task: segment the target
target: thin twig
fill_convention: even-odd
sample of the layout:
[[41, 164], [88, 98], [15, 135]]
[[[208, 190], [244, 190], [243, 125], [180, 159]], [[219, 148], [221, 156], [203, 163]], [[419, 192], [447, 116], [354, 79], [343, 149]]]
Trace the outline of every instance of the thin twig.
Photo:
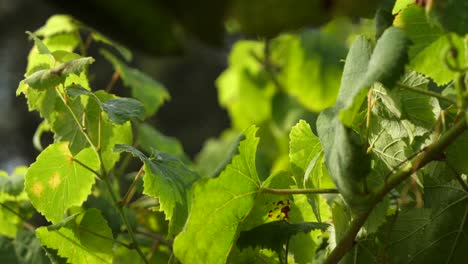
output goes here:
[[118, 200], [112, 189], [112, 187], [108, 178], [106, 177], [104, 180], [105, 183], [111, 196], [114, 203], [114, 205], [117, 209], [122, 220], [123, 220], [124, 224], [126, 227], [130, 238], [135, 249], [145, 264], [149, 264], [148, 259], [147, 261], [146, 257], [141, 250], [138, 241], [137, 241], [131, 226], [125, 212], [121, 206], [119, 206]]
[[260, 191], [263, 192], [268, 193], [281, 195], [296, 194], [336, 194], [340, 192], [336, 189], [279, 189], [265, 188], [261, 188]]
[[125, 206], [124, 207], [129, 203], [132, 198], [134, 194], [136, 189], [136, 185], [138, 181], [144, 173], [144, 165], [142, 165], [142, 166], [134, 178], [134, 179], [121, 202], [121, 206]]
[[409, 86], [402, 83], [397, 83], [397, 86], [400, 88], [411, 91], [421, 94], [433, 97], [446, 101], [455, 105], [457, 105], [457, 101], [451, 98], [447, 97], [444, 96], [436, 92], [421, 89]]
[[111, 79], [106, 87], [105, 91], [108, 92], [110, 92], [115, 85], [119, 79], [120, 78], [120, 74], [119, 71], [115, 70], [112, 76]]

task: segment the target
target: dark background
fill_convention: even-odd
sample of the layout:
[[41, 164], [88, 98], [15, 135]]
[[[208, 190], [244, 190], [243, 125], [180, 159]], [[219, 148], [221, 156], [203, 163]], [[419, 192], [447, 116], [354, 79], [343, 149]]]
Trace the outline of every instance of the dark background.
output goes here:
[[[23, 78], [27, 61], [27, 55], [32, 45], [24, 31], [34, 31], [44, 24], [51, 15], [62, 13], [69, 14], [129, 47], [135, 55], [132, 64], [165, 85], [172, 97], [170, 101], [164, 105], [151, 121], [158, 129], [167, 135], [178, 138], [182, 143], [186, 152], [193, 157], [200, 149], [207, 138], [219, 135], [222, 130], [229, 126], [229, 120], [225, 111], [220, 108], [217, 102], [217, 93], [213, 82], [226, 66], [229, 48], [236, 36], [223, 37], [222, 42], [206, 40], [188, 32], [163, 48], [144, 38], [152, 34], [147, 34], [140, 37], [133, 34], [132, 27], [127, 27], [128, 23], [136, 20], [131, 18], [122, 18], [99, 6], [87, 6], [87, 1], [71, 1], [80, 5], [68, 5], [59, 0], [0, 0], [0, 170], [10, 171], [19, 165], [27, 165], [33, 162], [38, 151], [33, 148], [32, 138], [37, 126], [41, 120], [36, 112], [29, 113], [23, 96], [16, 97], [15, 92], [18, 84]], [[96, 74], [91, 83], [93, 89], [103, 89], [112, 76], [112, 68], [99, 57], [98, 53], [91, 50], [90, 54], [98, 59], [91, 70]], [[164, 38], [166, 28], [169, 33], [177, 32], [173, 24], [163, 25], [154, 28], [154, 36]], [[124, 95], [129, 93], [120, 83], [113, 92]], [[147, 25], [146, 31], [152, 32], [152, 27]], [[163, 19], [167, 9], [161, 9]], [[217, 35], [209, 31], [207, 35]], [[89, 12], [83, 13], [86, 7]], [[129, 25], [139, 27], [145, 25]], [[153, 19], [157, 20], [157, 13]], [[166, 39], [172, 40], [169, 35]], [[167, 13], [172, 14], [168, 8]]]

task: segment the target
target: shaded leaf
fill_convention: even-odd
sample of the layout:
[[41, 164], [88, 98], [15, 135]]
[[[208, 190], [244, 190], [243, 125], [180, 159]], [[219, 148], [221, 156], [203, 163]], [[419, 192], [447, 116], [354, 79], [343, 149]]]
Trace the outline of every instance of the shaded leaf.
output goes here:
[[370, 41], [365, 36], [358, 36], [354, 41], [347, 56], [342, 76], [341, 84], [337, 100], [335, 107], [339, 109], [343, 109], [340, 114], [340, 119], [345, 125], [350, 127], [353, 123], [367, 93], [366, 91], [362, 92], [362, 82], [366, 75], [370, 58], [371, 58], [372, 48]]
[[101, 34], [97, 32], [91, 32], [91, 35], [92, 37], [95, 41], [104, 43], [113, 47], [121, 54], [124, 59], [128, 62], [132, 60], [132, 52], [124, 46], [116, 42]]
[[49, 264], [50, 262], [47, 256], [46, 257], [46, 252], [40, 242], [36, 236], [34, 232], [23, 230], [18, 232], [17, 236], [15, 240], [15, 252], [18, 257], [19, 263], [26, 264]]
[[447, 31], [456, 33], [461, 37], [465, 36], [468, 32], [468, 2], [464, 1], [450, 0], [444, 1], [437, 1], [433, 3], [430, 11], [430, 15], [436, 18], [437, 22]]
[[154, 150], [151, 157], [146, 157], [143, 153], [131, 146], [125, 145], [116, 145], [115, 151], [122, 151], [129, 152], [138, 157], [144, 162], [144, 168], [145, 174], [143, 179], [144, 183], [144, 188], [143, 193], [147, 195], [159, 198], [160, 208], [166, 214], [166, 219], [170, 221], [169, 228], [169, 236], [173, 236], [181, 231], [188, 216], [192, 196], [191, 187], [194, 182], [199, 179], [199, 175], [192, 171], [182, 162], [176, 158], [168, 154]]
[[450, 183], [446, 184], [425, 184], [425, 201], [428, 208], [414, 208], [401, 212], [391, 230], [390, 237], [388, 244], [389, 251], [388, 256], [391, 262], [400, 263], [422, 263], [428, 260], [435, 263], [462, 263], [466, 262], [466, 248], [468, 248], [468, 238], [464, 234], [468, 228], [468, 195], [459, 187], [457, 183]]
[[103, 109], [107, 112], [111, 121], [118, 124], [122, 124], [127, 121], [129, 121], [134, 118], [139, 118], [137, 119], [143, 120], [145, 115], [144, 105], [136, 99], [130, 98], [115, 98], [117, 99], [112, 99], [105, 101], [102, 105]]
[[99, 211], [95, 209], [90, 209], [76, 218], [75, 221], [71, 222], [66, 226], [54, 231], [48, 231], [46, 227], [41, 227], [36, 230], [36, 234], [43, 245], [49, 248], [58, 250], [58, 255], [68, 259], [68, 262], [80, 264], [83, 263], [112, 263], [113, 256], [112, 245], [113, 236], [111, 230], [107, 225], [106, 221], [101, 215]]
[[307, 233], [315, 229], [325, 230], [330, 225], [325, 223], [315, 223], [311, 222], [295, 223], [289, 223], [286, 221], [276, 221], [264, 224], [247, 231], [242, 231], [237, 242], [237, 246], [242, 249], [248, 247], [252, 247], [254, 248], [258, 246], [263, 248], [267, 248], [278, 252], [282, 250], [283, 245], [293, 236], [300, 232]]
[[162, 84], [161, 84], [144, 73], [128, 66], [119, 60], [109, 52], [105, 50], [101, 50], [101, 54], [111, 63], [116, 71], [120, 74], [125, 86], [131, 88], [132, 97], [137, 99], [143, 103], [145, 109], [146, 117], [150, 116], [156, 113], [160, 107], [164, 104], [164, 102], [170, 99], [169, 94]]
[[408, 50], [410, 42], [404, 31], [398, 28], [390, 27], [384, 31], [384, 32], [377, 42], [369, 62], [366, 75], [366, 80], [363, 86], [369, 87], [375, 82], [381, 82], [386, 87], [391, 89], [404, 73], [405, 66], [408, 62]]
[[147, 153], [151, 153], [152, 149], [156, 149], [174, 156], [185, 162], [189, 160], [185, 153], [181, 142], [177, 139], [173, 137], [167, 136], [148, 124], [143, 123], [138, 125], [138, 135], [137, 144], [143, 148]]

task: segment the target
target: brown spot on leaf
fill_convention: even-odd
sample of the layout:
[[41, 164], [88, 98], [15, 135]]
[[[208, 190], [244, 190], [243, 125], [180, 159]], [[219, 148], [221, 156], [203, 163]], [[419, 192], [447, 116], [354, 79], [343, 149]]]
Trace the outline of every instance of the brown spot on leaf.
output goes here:
[[57, 188], [58, 184], [59, 186], [61, 182], [61, 176], [60, 174], [56, 172], [56, 174], [55, 172], [49, 180], [48, 183], [51, 187], [53, 189]]
[[35, 182], [32, 188], [32, 192], [33, 192], [35, 196], [40, 197], [44, 189], [44, 188], [40, 182], [36, 182], [36, 184]]

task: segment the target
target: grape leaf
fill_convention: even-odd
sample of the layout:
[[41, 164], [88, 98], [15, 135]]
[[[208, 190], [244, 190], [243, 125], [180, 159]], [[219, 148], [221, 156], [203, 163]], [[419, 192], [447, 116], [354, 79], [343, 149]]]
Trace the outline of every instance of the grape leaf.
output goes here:
[[147, 153], [151, 153], [152, 149], [156, 149], [174, 156], [180, 159], [185, 162], [189, 160], [184, 151], [182, 145], [179, 140], [175, 138], [167, 136], [163, 134], [152, 126], [144, 123], [138, 125], [138, 135], [137, 144], [143, 148]]
[[44, 26], [37, 30], [35, 33], [39, 36], [49, 37], [61, 33], [67, 33], [74, 32], [78, 30], [78, 26], [77, 24], [71, 16], [65, 15], [54, 15], [49, 18]]
[[181, 161], [165, 153], [158, 153], [154, 159], [147, 159], [145, 163], [144, 188], [143, 193], [150, 196], [159, 197], [161, 209], [166, 213], [166, 219], [171, 220], [168, 233], [171, 236], [179, 233], [182, 229], [188, 216], [190, 205], [190, 200], [192, 194], [190, 190], [192, 185], [199, 177], [196, 173], [187, 168]]
[[291, 168], [295, 175], [298, 186], [304, 186], [304, 182], [308, 179], [309, 175], [316, 166], [318, 160], [321, 154], [322, 148], [320, 141], [312, 132], [309, 124], [305, 120], [300, 120], [291, 130], [290, 135], [289, 150], [289, 157], [291, 165]]
[[216, 81], [216, 85], [218, 90], [218, 99], [221, 106], [227, 109], [234, 128], [241, 130], [245, 129], [251, 125], [260, 123], [271, 118], [272, 108], [271, 102], [275, 91], [275, 87], [268, 77], [260, 62], [254, 57], [263, 54], [263, 49], [264, 45], [260, 42], [248, 41], [239, 41], [234, 46], [229, 57], [229, 67], [220, 75]]
[[368, 64], [366, 76], [366, 80], [363, 86], [367, 87], [371, 86], [374, 82], [379, 82], [388, 88], [392, 88], [396, 81], [398, 81], [403, 74], [408, 60], [408, 50], [410, 42], [404, 31], [398, 28], [391, 27], [386, 29], [382, 35], [378, 40]]
[[363, 202], [361, 198], [364, 193], [364, 184], [365, 178], [370, 170], [370, 157], [364, 152], [364, 144], [357, 134], [349, 128], [344, 126], [337, 117], [337, 113], [335, 109], [327, 109], [319, 115], [317, 122], [317, 127], [319, 138], [322, 144], [325, 157], [325, 162], [331, 177], [339, 191], [343, 196], [347, 203], [352, 207], [359, 210], [366, 207], [367, 203]]
[[93, 31], [95, 32], [91, 32], [91, 36], [95, 41], [104, 43], [113, 47], [118, 51], [127, 62], [130, 62], [132, 59], [132, 52], [122, 45], [97, 32]]
[[68, 142], [62, 142], [49, 145], [37, 158], [35, 162], [29, 168], [25, 176], [25, 189], [34, 207], [50, 221], [56, 223], [63, 219], [65, 210], [73, 206], [78, 206], [82, 204], [91, 191], [91, 188], [95, 181], [94, 177], [94, 173], [85, 168], [73, 160], [77, 160], [94, 170], [99, 170], [99, 161], [94, 151], [90, 148], [83, 149], [77, 155], [73, 155], [68, 148]]
[[15, 168], [15, 170], [9, 175], [5, 172], [0, 170], [0, 193], [5, 193], [13, 196], [17, 196], [21, 194], [23, 192], [24, 184], [24, 176], [27, 170], [27, 168], [23, 166], [22, 166]]
[[409, 57], [410, 59], [409, 68], [425, 75], [433, 79], [437, 84], [442, 85], [447, 83], [454, 78], [456, 73], [446, 67], [442, 59], [442, 52], [449, 46], [449, 36], [458, 51], [457, 61], [461, 66], [467, 62], [465, 56], [463, 56], [465, 49], [462, 38], [453, 34], [446, 34], [439, 28], [429, 22], [423, 8], [412, 5], [397, 15], [394, 22], [395, 26], [403, 29], [413, 43], [409, 50]]
[[289, 45], [285, 63], [279, 76], [279, 80], [285, 87], [286, 92], [296, 98], [306, 109], [318, 112], [328, 107], [332, 106], [335, 102], [339, 87], [339, 82], [342, 70], [342, 65], [340, 61], [345, 55], [346, 50], [344, 46], [333, 38], [315, 31], [308, 30], [293, 38], [286, 40]]
[[13, 238], [15, 237], [19, 228], [19, 224], [21, 221], [17, 214], [19, 210], [17, 204], [6, 197], [0, 193], [0, 236], [3, 236]]
[[[132, 135], [131, 124], [128, 122], [120, 125], [112, 123], [106, 113], [101, 113], [101, 103], [116, 97], [101, 91], [97, 91], [92, 97], [82, 96], [70, 101], [69, 106], [77, 117], [83, 118], [85, 124], [80, 124], [86, 128], [89, 137], [96, 147], [100, 143], [104, 166], [107, 170], [112, 168], [115, 163], [119, 160], [120, 154], [112, 152], [115, 144], [132, 144]], [[62, 101], [59, 101], [57, 107], [54, 120], [52, 127], [57, 141], [70, 141], [69, 149], [74, 154], [78, 152], [83, 148], [88, 146], [89, 143], [76, 122], [69, 123], [75, 120], [70, 113], [68, 108], [64, 105]], [[78, 93], [89, 95], [90, 93], [82, 90]]]
[[451, 182], [446, 184], [437, 184], [433, 185], [425, 183], [425, 203], [428, 208], [413, 208], [400, 213], [390, 233], [390, 239], [388, 242], [389, 256], [392, 263], [421, 263], [430, 260], [435, 263], [466, 263], [466, 248], [468, 248], [468, 240], [465, 233], [468, 228], [468, 195], [458, 186], [458, 183]]
[[267, 248], [277, 252], [281, 251], [283, 245], [293, 236], [300, 232], [307, 233], [315, 229], [325, 230], [330, 224], [322, 223], [307, 222], [297, 223], [289, 223], [283, 220], [284, 221], [276, 221], [264, 224], [247, 231], [241, 231], [237, 242], [237, 246], [242, 249], [248, 247], [255, 247], [259, 246], [263, 248]]
[[437, 1], [433, 3], [430, 12], [431, 17], [435, 17], [438, 22], [446, 31], [458, 33], [457, 34], [462, 37], [468, 33], [468, 2], [464, 1], [450, 0], [444, 1]]
[[[340, 114], [340, 119], [346, 126], [350, 127], [353, 123], [356, 117], [357, 113], [365, 98], [366, 92], [361, 92], [362, 88], [362, 82], [365, 77], [367, 70], [369, 61], [371, 56], [372, 48], [370, 41], [365, 36], [358, 36], [354, 41], [347, 56], [342, 76], [341, 84], [337, 100], [335, 107], [343, 109]], [[364, 95], [359, 96], [360, 92]], [[352, 106], [356, 104], [356, 108]]]
[[18, 264], [20, 264], [15, 253], [15, 241], [5, 236], [0, 235], [0, 259], [1, 263]]
[[40, 54], [48, 54], [51, 59], [52, 63], [55, 63], [55, 59], [51, 52], [43, 42], [37, 37], [32, 33], [28, 31], [25, 32], [33, 39], [39, 53]]
[[86, 66], [93, 63], [94, 59], [90, 57], [86, 57], [68, 61], [48, 70], [40, 70], [33, 73], [22, 81], [34, 89], [43, 89], [52, 88], [61, 83], [63, 83], [66, 77], [71, 74], [79, 74], [84, 70]]
[[112, 263], [113, 256], [112, 245], [113, 236], [111, 230], [108, 226], [106, 221], [98, 210], [94, 209], [88, 209], [85, 213], [80, 215], [72, 222], [58, 230], [50, 231], [45, 227], [41, 227], [36, 230], [36, 234], [43, 245], [49, 248], [58, 249], [58, 255], [68, 259], [68, 262], [80, 264], [83, 263]]
[[105, 101], [102, 105], [103, 109], [108, 113], [110, 121], [118, 124], [122, 124], [129, 121], [133, 118], [137, 118], [143, 121], [145, 114], [144, 105], [136, 99], [130, 98], [116, 98]]
[[181, 262], [194, 263], [225, 263], [238, 235], [238, 225], [244, 221], [254, 205], [256, 196], [259, 191], [260, 183], [256, 169], [255, 158], [258, 139], [254, 136], [258, 128], [252, 127], [245, 131], [246, 139], [239, 145], [239, 154], [235, 156], [219, 177], [201, 180], [195, 184], [193, 192], [193, 200], [189, 217], [184, 229], [176, 238], [174, 244], [175, 255]]
[[170, 221], [168, 234], [172, 237], [182, 230], [189, 213], [191, 194], [191, 187], [194, 182], [199, 179], [199, 175], [194, 172], [185, 166], [185, 164], [176, 158], [168, 154], [154, 150], [152, 156], [148, 158], [143, 153], [131, 146], [125, 145], [117, 145], [114, 150], [120, 152], [122, 151], [129, 152], [138, 157], [144, 162], [144, 168], [145, 174], [143, 179], [144, 183], [144, 188], [143, 193], [150, 196], [158, 197], [161, 209], [166, 214], [166, 219]]
[[217, 173], [219, 166], [219, 164], [223, 163], [229, 155], [229, 150], [233, 150], [234, 144], [237, 148], [236, 139], [239, 135], [238, 131], [230, 130], [226, 130], [217, 138], [211, 138], [205, 141], [202, 149], [195, 158], [195, 165], [200, 174], [206, 176], [219, 176], [215, 174]]
[[116, 71], [120, 74], [125, 86], [131, 88], [132, 97], [136, 98], [143, 103], [145, 109], [146, 117], [154, 115], [166, 100], [170, 99], [170, 96], [164, 86], [147, 75], [137, 70], [126, 65], [109, 52], [105, 50], [101, 50], [101, 54], [111, 63]]
[[20, 263], [25, 264], [49, 264], [50, 262], [47, 256], [45, 251], [36, 236], [34, 232], [22, 230], [17, 234], [15, 241], [15, 251], [17, 256]]

